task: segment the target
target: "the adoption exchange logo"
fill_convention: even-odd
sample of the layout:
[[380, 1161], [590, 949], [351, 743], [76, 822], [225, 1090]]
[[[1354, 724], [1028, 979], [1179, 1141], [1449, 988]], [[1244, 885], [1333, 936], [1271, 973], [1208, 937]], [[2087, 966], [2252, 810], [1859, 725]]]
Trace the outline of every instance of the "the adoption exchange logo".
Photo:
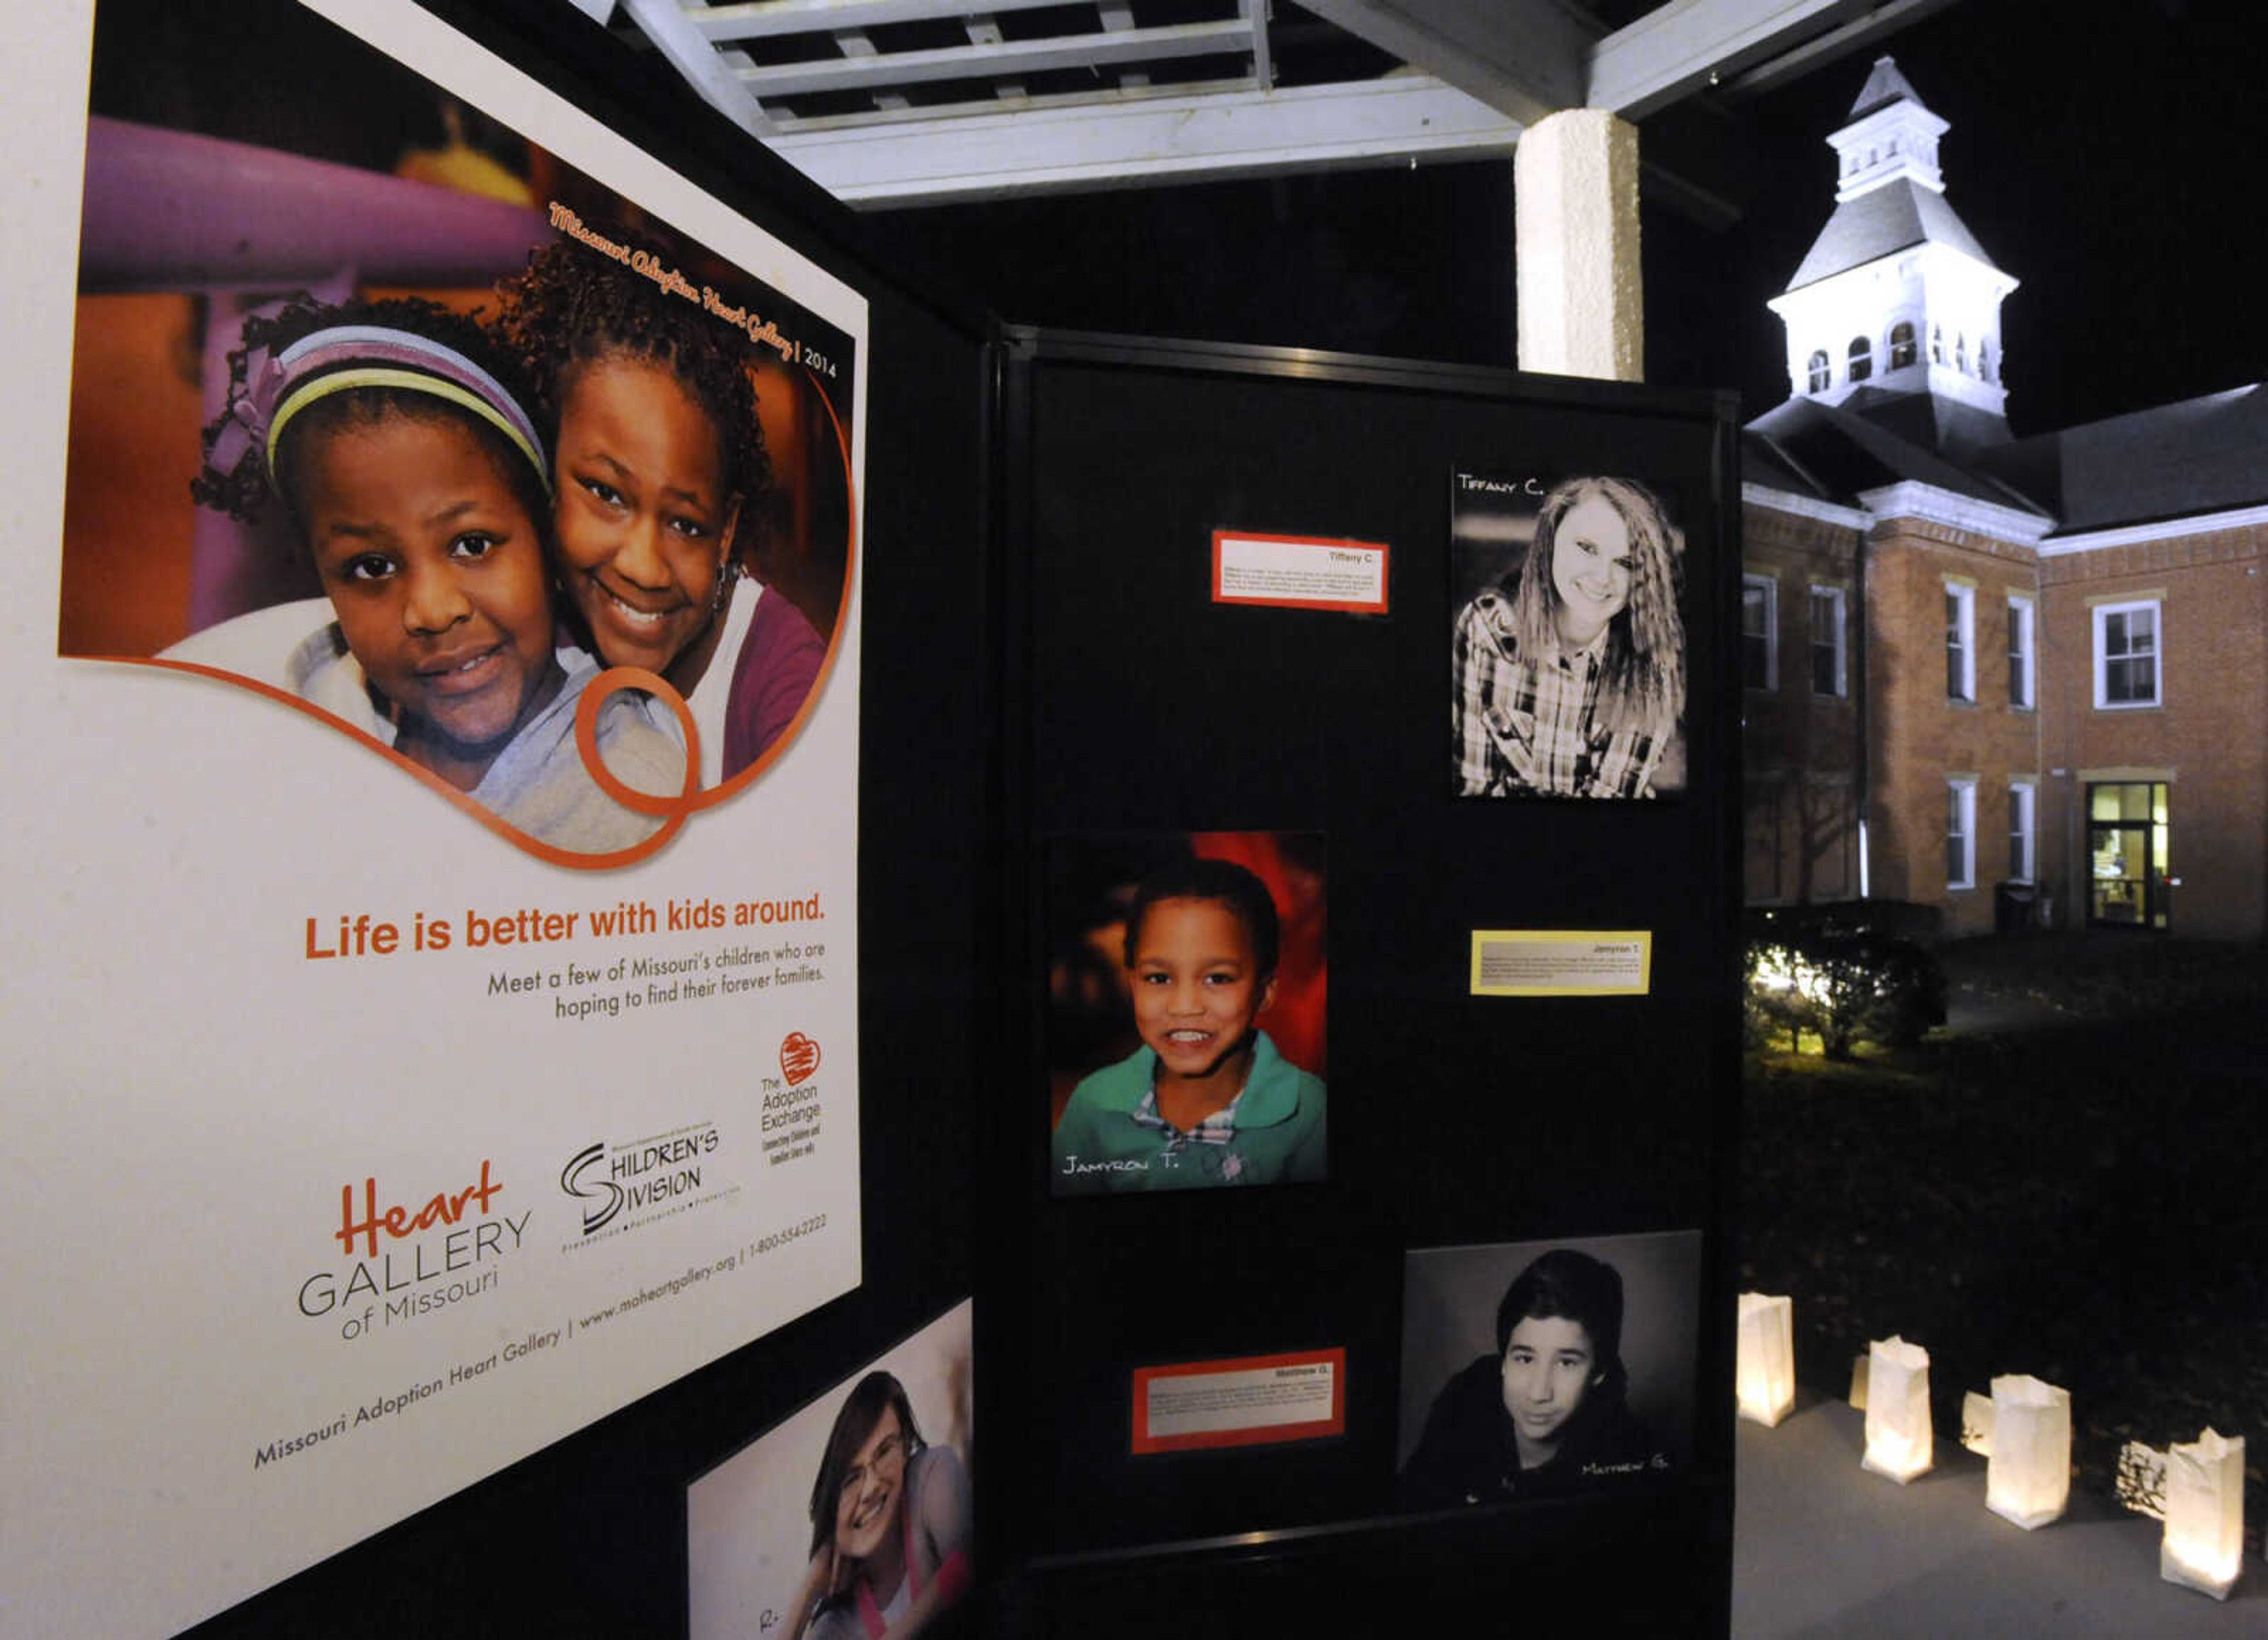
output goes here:
[[801, 1031], [790, 1033], [783, 1041], [779, 1051], [779, 1061], [785, 1081], [790, 1087], [798, 1086], [808, 1079], [818, 1069], [821, 1055], [819, 1043]]
[[589, 1237], [608, 1227], [619, 1215], [683, 1197], [696, 1197], [703, 1189], [703, 1164], [720, 1149], [720, 1136], [715, 1123], [703, 1123], [615, 1147], [601, 1142], [590, 1144], [570, 1159], [560, 1173], [560, 1188], [580, 1204], [583, 1236]]

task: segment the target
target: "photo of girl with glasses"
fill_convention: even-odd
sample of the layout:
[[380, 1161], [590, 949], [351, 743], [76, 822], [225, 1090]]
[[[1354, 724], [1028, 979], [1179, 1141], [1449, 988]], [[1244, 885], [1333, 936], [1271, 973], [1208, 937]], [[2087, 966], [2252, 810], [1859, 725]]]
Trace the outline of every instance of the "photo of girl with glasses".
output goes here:
[[964, 1592], [972, 1577], [970, 1494], [966, 1468], [952, 1448], [924, 1442], [904, 1387], [893, 1373], [875, 1370], [859, 1379], [836, 1416], [811, 1496], [811, 1561], [784, 1633], [792, 1640], [864, 1640], [916, 1636]]
[[[1453, 710], [1458, 795], [1643, 798], [1682, 787], [1685, 637], [1679, 611], [1682, 538], [1659, 498], [1636, 480], [1613, 476], [1572, 476], [1543, 492], [1540, 482], [1491, 480], [1459, 473], [1453, 483], [1452, 549], [1461, 566], [1489, 565], [1491, 580], [1462, 595], [1454, 636]], [[1541, 494], [1531, 526], [1524, 497]]]
[[688, 1640], [850, 1640], [885, 1636], [899, 1640], [921, 1634], [971, 1587], [976, 1545], [969, 1464], [975, 1452], [972, 1305], [966, 1298], [801, 1405], [688, 1484], [686, 1499]]

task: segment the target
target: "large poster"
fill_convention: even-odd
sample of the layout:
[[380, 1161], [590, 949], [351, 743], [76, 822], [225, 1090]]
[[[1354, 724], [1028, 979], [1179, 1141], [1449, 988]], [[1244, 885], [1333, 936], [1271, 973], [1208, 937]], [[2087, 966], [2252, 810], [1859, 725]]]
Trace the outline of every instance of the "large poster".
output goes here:
[[856, 856], [865, 301], [855, 290], [429, 15], [396, 0], [103, 4], [81, 4], [26, 10], [6, 25], [10, 377], [6, 423], [18, 461], [0, 534], [18, 597], [0, 643], [8, 695], [0, 1085], [11, 1195], [5, 1570], [11, 1633], [160, 1633], [217, 1611], [857, 1285], [859, 1274]]

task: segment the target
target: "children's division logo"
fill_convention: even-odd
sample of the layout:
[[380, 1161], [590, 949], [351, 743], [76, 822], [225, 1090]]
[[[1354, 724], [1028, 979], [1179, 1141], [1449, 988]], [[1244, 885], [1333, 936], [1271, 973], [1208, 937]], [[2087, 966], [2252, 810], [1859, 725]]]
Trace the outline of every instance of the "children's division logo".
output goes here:
[[782, 1041], [779, 1051], [780, 1066], [787, 1085], [792, 1087], [799, 1085], [816, 1072], [821, 1059], [820, 1045], [802, 1032], [792, 1032]]
[[706, 1123], [615, 1147], [600, 1141], [585, 1147], [569, 1160], [560, 1173], [560, 1188], [580, 1204], [583, 1236], [597, 1234], [622, 1214], [682, 1197], [697, 1197], [703, 1188], [703, 1164], [718, 1151], [721, 1139], [714, 1123]]

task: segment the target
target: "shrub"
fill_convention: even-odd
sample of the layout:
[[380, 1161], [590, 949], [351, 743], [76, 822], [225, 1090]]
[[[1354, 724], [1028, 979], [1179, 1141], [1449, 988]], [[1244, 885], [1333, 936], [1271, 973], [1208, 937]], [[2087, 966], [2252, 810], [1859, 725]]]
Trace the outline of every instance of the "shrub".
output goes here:
[[1931, 951], [1918, 943], [1862, 926], [1840, 925], [1822, 919], [1793, 928], [1766, 927], [1751, 933], [1746, 949], [1746, 1036], [1751, 1046], [1760, 1046], [1784, 1032], [1793, 1048], [1802, 1030], [1815, 1030], [1830, 1059], [1848, 1060], [1859, 1040], [1909, 1047], [1946, 1018], [1943, 971]]

